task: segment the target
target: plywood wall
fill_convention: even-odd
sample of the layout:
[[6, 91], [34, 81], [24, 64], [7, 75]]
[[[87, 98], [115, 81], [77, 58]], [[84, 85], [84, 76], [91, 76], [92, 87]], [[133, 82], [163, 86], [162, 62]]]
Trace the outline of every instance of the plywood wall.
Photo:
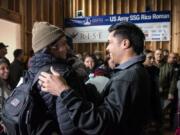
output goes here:
[[[130, 13], [144, 12], [149, 9], [153, 11], [159, 11], [168, 10], [172, 11], [172, 19], [171, 28], [172, 36], [170, 41], [152, 42], [146, 42], [145, 44], [148, 49], [154, 50], [158, 48], [167, 49], [171, 51], [178, 52], [180, 53], [180, 46], [179, 48], [180, 40], [179, 34], [180, 32], [180, 1], [178, 0], [64, 0], [64, 8], [65, 12], [64, 13], [64, 17], [66, 18], [71, 17], [69, 18], [75, 17], [76, 11], [79, 10], [83, 10], [85, 16], [95, 16], [102, 15]], [[88, 43], [86, 44], [75, 44], [75, 50], [82, 53], [85, 52], [93, 53], [96, 50], [98, 50], [105, 54], [105, 50], [107, 43]]]
[[64, 1], [56, 0], [20, 0], [20, 12], [22, 15], [22, 23], [21, 21], [22, 27], [22, 44], [27, 53], [28, 53], [27, 51], [31, 50], [32, 32], [33, 23], [36, 21], [46, 21], [52, 24], [56, 25], [60, 27], [63, 27], [63, 14], [64, 16], [62, 5], [63, 5], [62, 2]]
[[[143, 12], [149, 9], [155, 11], [170, 10], [172, 14], [171, 33], [171, 40], [167, 42], [146, 42], [146, 48], [153, 50], [160, 48], [165, 48], [170, 50], [176, 52], [180, 53], [180, 0], [0, 0], [0, 18], [3, 18], [21, 24], [21, 45], [24, 50], [25, 48], [25, 53], [27, 54], [31, 48], [32, 32], [33, 21], [47, 21], [58, 26], [63, 27], [63, 22], [64, 18], [75, 17], [76, 11], [79, 10], [83, 10], [85, 16], [93, 16], [114, 14]], [[87, 52], [93, 53], [96, 50], [98, 50], [105, 54], [105, 50], [107, 43], [91, 43], [89, 44], [75, 44], [75, 50], [80, 53]]]
[[32, 27], [34, 22], [37, 21], [46, 21], [51, 23], [60, 27], [63, 27], [64, 10], [63, 9], [63, 1], [61, 0], [0, 0], [0, 18], [8, 20], [14, 22], [19, 23], [21, 26], [21, 48], [25, 50], [25, 54], [29, 54], [27, 53], [31, 50], [32, 42], [31, 44], [32, 38]]

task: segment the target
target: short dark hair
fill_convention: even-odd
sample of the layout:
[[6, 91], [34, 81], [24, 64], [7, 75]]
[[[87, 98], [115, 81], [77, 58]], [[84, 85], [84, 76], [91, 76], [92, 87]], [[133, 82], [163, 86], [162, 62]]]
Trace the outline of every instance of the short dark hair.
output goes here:
[[19, 57], [22, 53], [23, 55], [23, 50], [21, 49], [18, 49], [14, 50], [14, 54], [13, 52], [14, 58], [15, 58]]
[[145, 36], [141, 29], [139, 27], [132, 23], [128, 22], [119, 22], [121, 23], [117, 23], [109, 27], [108, 31], [110, 32], [115, 31], [114, 36], [122, 36], [120, 37], [125, 38], [129, 40], [130, 42], [130, 44], [135, 52], [138, 54], [142, 53], [144, 48], [144, 44]]
[[9, 67], [9, 65], [8, 61], [4, 58], [0, 58], [0, 65], [3, 64], [7, 64]]
[[7, 46], [9, 45], [6, 45], [2, 42], [0, 42], [0, 49], [5, 48], [9, 47]]

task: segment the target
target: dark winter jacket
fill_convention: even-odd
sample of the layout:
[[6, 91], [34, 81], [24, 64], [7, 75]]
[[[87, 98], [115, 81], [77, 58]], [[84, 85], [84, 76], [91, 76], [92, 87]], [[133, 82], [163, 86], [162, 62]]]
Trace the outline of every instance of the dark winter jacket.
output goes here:
[[[31, 77], [34, 78], [41, 68], [45, 66], [53, 65], [54, 69], [61, 74], [65, 74], [63, 73], [67, 72], [68, 67], [65, 62], [64, 60], [55, 59], [54, 57], [49, 54], [40, 52], [39, 52], [35, 54], [32, 58], [30, 62], [32, 66], [28, 69], [28, 71]], [[56, 97], [51, 95], [51, 94], [41, 91], [40, 87], [39, 87], [37, 83], [37, 86], [36, 86], [43, 98], [48, 110], [55, 110], [55, 106], [54, 102], [55, 104]]]
[[[149, 81], [148, 74], [142, 64], [141, 65], [142, 60], [136, 59], [125, 64], [116, 69], [116, 73], [114, 75], [110, 80], [106, 86], [104, 92], [103, 96], [104, 100], [100, 105], [96, 105], [91, 102], [85, 101], [77, 97], [75, 91], [71, 89], [67, 91], [62, 92], [60, 96], [57, 98], [56, 109], [59, 123], [64, 135], [76, 134], [73, 129], [73, 125], [75, 126], [74, 129], [80, 129], [84, 134], [95, 135], [101, 135], [99, 134], [108, 135], [113, 135], [117, 134], [126, 135], [140, 135], [140, 134], [148, 116], [150, 105], [150, 98], [149, 94], [150, 90], [150, 85]], [[63, 123], [62, 118], [67, 120], [69, 122]]]
[[168, 99], [168, 95], [170, 94], [174, 95], [176, 91], [176, 86], [177, 80], [176, 73], [175, 73], [173, 65], [166, 63], [162, 65], [161, 65], [159, 69], [160, 73], [159, 71], [159, 82], [160, 92], [160, 96], [164, 99]]
[[20, 61], [15, 59], [10, 65], [10, 83], [12, 87], [12, 89], [14, 89], [18, 83], [20, 79], [20, 77], [24, 76], [23, 75], [23, 71], [24, 73], [25, 68], [24, 64]]
[[[30, 62], [31, 66], [28, 71], [29, 72], [31, 77], [34, 78], [41, 68], [45, 66], [52, 65], [53, 65], [54, 69], [62, 75], [63, 75], [67, 82], [69, 86], [74, 89], [76, 94], [80, 97], [84, 97], [87, 100], [89, 100], [93, 102], [100, 102], [98, 101], [97, 101], [99, 95], [95, 95], [98, 94], [95, 88], [93, 89], [92, 90], [92, 86], [84, 86], [80, 76], [80, 80], [76, 72], [71, 68], [71, 65], [70, 65], [64, 60], [55, 59], [54, 57], [48, 54], [39, 52], [40, 53], [36, 53], [32, 58]], [[39, 85], [37, 83], [37, 89], [39, 90], [40, 94], [42, 97], [47, 108], [47, 112], [49, 112], [55, 117], [53, 118], [57, 120], [56, 113], [56, 101], [57, 97], [51, 95], [51, 94], [41, 91], [41, 89]], [[64, 120], [62, 116], [61, 118], [64, 122], [64, 123], [68, 122], [65, 118]], [[70, 120], [69, 124], [70, 124], [74, 127], [73, 123]], [[81, 90], [87, 90], [86, 95], [84, 91]], [[91, 91], [89, 90], [90, 88], [88, 87], [91, 87]], [[85, 96], [88, 95], [88, 97]]]
[[152, 107], [151, 111], [152, 109], [151, 114], [151, 120], [155, 122], [158, 122], [158, 124], [161, 124], [162, 120], [162, 111], [160, 99], [159, 84], [159, 68], [158, 68], [155, 66], [148, 66], [144, 67], [146, 68], [148, 73], [149, 73], [150, 78], [149, 82], [151, 83], [151, 107]]

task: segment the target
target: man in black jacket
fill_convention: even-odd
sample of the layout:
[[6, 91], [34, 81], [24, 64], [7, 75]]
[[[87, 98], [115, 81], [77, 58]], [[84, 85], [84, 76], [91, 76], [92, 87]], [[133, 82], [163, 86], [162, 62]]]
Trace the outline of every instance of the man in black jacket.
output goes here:
[[14, 89], [18, 83], [20, 79], [23, 75], [23, 73], [25, 70], [25, 64], [23, 62], [24, 53], [23, 49], [16, 49], [13, 53], [14, 57], [14, 61], [10, 64], [10, 82], [12, 89]]
[[[119, 65], [115, 69], [114, 74], [106, 86], [104, 90], [103, 96], [103, 100], [100, 104], [96, 105], [91, 102], [86, 101], [82, 98], [77, 96], [76, 93], [61, 76], [52, 69], [51, 70], [52, 74], [44, 72], [43, 71], [39, 77], [39, 82], [42, 86], [42, 90], [50, 93], [54, 95], [58, 96], [56, 103], [56, 111], [61, 130], [65, 134], [75, 134], [73, 128], [79, 129], [86, 134], [95, 134], [93, 135], [101, 134], [106, 135], [110, 134], [113, 135], [117, 134], [126, 135], [139, 135], [142, 133], [143, 127], [147, 119], [150, 106], [150, 85], [148, 75], [145, 69], [142, 64], [144, 60], [144, 56], [140, 55], [143, 51], [145, 38], [143, 33], [140, 28], [133, 24], [125, 22], [113, 25], [109, 29], [110, 33], [108, 37], [108, 42], [107, 51], [109, 51], [110, 55], [114, 62]], [[73, 123], [70, 124], [64, 123], [61, 118], [65, 118]]]

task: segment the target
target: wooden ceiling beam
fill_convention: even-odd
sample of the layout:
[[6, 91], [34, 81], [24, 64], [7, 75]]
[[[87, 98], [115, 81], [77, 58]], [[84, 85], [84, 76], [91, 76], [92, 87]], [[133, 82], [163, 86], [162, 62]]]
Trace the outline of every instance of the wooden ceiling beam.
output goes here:
[[19, 13], [11, 11], [12, 10], [3, 9], [5, 8], [0, 8], [0, 18], [3, 19], [16, 23], [21, 23], [21, 17]]

